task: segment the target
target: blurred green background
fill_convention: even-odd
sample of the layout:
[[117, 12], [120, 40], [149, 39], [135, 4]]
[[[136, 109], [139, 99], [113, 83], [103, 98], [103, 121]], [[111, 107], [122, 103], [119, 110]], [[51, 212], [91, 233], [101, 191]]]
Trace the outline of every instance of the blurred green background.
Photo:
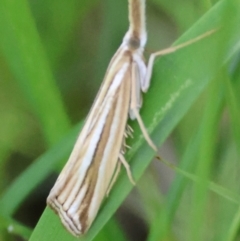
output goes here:
[[[148, 103], [143, 108], [143, 115], [156, 143], [160, 144], [166, 139], [160, 150], [161, 157], [177, 165], [179, 169], [154, 161], [141, 178], [142, 173], [155, 155], [151, 152], [140, 160], [130, 153], [128, 160], [133, 158], [133, 172], [139, 180], [138, 184], [108, 223], [104, 225], [130, 191], [132, 187], [125, 174], [121, 175], [120, 180], [113, 189], [121, 190], [109, 196], [109, 203], [119, 200], [114, 208], [106, 206], [109, 217], [103, 213], [85, 240], [156, 240], [160, 241], [201, 240], [240, 240], [239, 230], [240, 216], [239, 204], [240, 198], [239, 194], [240, 106], [239, 92], [240, 88], [239, 47], [240, 34], [238, 28], [240, 2], [236, 0], [221, 1], [195, 0], [147, 0], [147, 18], [148, 40], [146, 48], [146, 60], [151, 53], [169, 46], [191, 27], [190, 34], [185, 38], [190, 38], [220, 26], [220, 32], [216, 42], [199, 45], [187, 52], [183, 49], [177, 53], [161, 58], [154, 69], [153, 86], [144, 97]], [[45, 207], [45, 200], [59, 172], [66, 161], [81, 125], [89, 110], [99, 87], [110, 59], [120, 44], [128, 26], [127, 0], [72, 0], [68, 1], [58, 0], [47, 1], [1, 0], [0, 5], [0, 193], [0, 241], [28, 240], [35, 227], [35, 230], [30, 240], [76, 240], [63, 230], [58, 220], [51, 211], [45, 212], [36, 229], [37, 223]], [[181, 96], [177, 104], [168, 112], [157, 115], [161, 105], [166, 107], [175, 92]], [[197, 81], [185, 92], [180, 92], [181, 83], [195, 77]], [[201, 24], [193, 25], [203, 16]], [[138, 129], [134, 140], [140, 139]], [[145, 166], [139, 167], [146, 160]], [[149, 150], [146, 144], [143, 149]], [[172, 91], [179, 88], [179, 92]]]

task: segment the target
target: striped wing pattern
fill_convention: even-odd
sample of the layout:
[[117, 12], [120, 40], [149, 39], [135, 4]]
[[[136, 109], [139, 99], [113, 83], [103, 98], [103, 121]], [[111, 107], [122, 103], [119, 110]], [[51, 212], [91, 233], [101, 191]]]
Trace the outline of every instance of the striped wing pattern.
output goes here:
[[63, 224], [71, 233], [77, 236], [86, 232], [94, 219], [98, 211], [102, 201], [106, 193], [116, 168], [120, 151], [121, 151], [131, 98], [131, 83], [133, 58], [131, 52], [120, 47], [111, 62], [106, 74], [105, 79], [96, 99], [81, 133], [79, 136], [68, 162], [57, 180], [48, 197], [47, 202], [52, 209], [59, 215]]

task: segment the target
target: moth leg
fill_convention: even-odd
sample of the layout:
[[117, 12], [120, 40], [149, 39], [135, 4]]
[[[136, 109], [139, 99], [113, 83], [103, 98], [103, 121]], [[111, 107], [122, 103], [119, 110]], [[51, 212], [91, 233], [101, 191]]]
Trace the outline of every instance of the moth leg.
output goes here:
[[106, 195], [108, 197], [111, 190], [116, 181], [121, 169], [121, 163], [122, 162], [118, 161], [116, 169], [113, 177], [111, 181], [107, 190]]
[[134, 113], [133, 114], [132, 106], [132, 102], [134, 102], [134, 106], [137, 110], [138, 112], [141, 107], [142, 103], [141, 88], [141, 79], [138, 67], [136, 62], [133, 62], [131, 68], [131, 94], [130, 101], [129, 116], [131, 120], [134, 120], [136, 117]]
[[169, 54], [174, 52], [178, 50], [194, 43], [210, 35], [216, 31], [216, 29], [212, 30], [211, 30], [197, 37], [183, 43], [166, 49], [161, 50], [151, 54], [148, 62], [147, 67], [146, 75], [141, 87], [143, 92], [147, 92], [148, 88], [149, 88], [152, 74], [153, 66], [156, 57], [157, 57]]
[[[128, 136], [132, 138], [133, 138], [133, 129], [129, 126], [131, 125], [127, 125], [126, 128], [125, 132], [127, 135]], [[125, 142], [125, 139], [124, 141], [124, 145], [127, 146]]]
[[124, 166], [127, 172], [128, 177], [131, 183], [134, 185], [136, 184], [132, 176], [132, 175], [129, 164], [128, 163], [125, 159], [122, 153], [120, 153], [119, 156], [119, 158], [121, 162]]
[[143, 122], [139, 114], [139, 110], [138, 95], [137, 95], [139, 80], [137, 77], [136, 79], [137, 75], [136, 73], [138, 70], [133, 62], [131, 81], [132, 81], [131, 96], [130, 110], [131, 112], [133, 117], [136, 118], [139, 124], [141, 130], [146, 140], [151, 148], [156, 152], [158, 152], [158, 150], [156, 146], [151, 139]]
[[154, 143], [149, 135], [147, 130], [144, 124], [140, 115], [139, 114], [138, 110], [135, 108], [132, 109], [132, 110], [137, 120], [141, 130], [145, 139], [150, 147], [156, 152], [158, 152], [158, 149]]

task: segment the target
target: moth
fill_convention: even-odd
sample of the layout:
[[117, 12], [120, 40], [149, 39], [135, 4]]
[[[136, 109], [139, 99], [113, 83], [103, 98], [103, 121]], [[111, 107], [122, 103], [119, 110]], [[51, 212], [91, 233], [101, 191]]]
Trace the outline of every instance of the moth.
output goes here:
[[[152, 54], [147, 68], [143, 57], [143, 53], [147, 38], [145, 23], [145, 0], [129, 0], [129, 17], [130, 27], [123, 39], [122, 43], [111, 60], [106, 72], [103, 82], [81, 132], [78, 138], [68, 161], [60, 174], [47, 199], [47, 203], [59, 216], [65, 228], [75, 236], [83, 234], [89, 229], [97, 214], [103, 200], [110, 190], [116, 179], [122, 164], [123, 164], [130, 180], [134, 185], [134, 181], [128, 164], [124, 157], [125, 149], [125, 138], [132, 133], [131, 128], [127, 126], [127, 121], [129, 117], [133, 120], [137, 119], [144, 136], [151, 147], [157, 152], [157, 148], [150, 138], [139, 114], [139, 111], [142, 105], [142, 100], [141, 93], [147, 91], [149, 87], [153, 62], [155, 57], [159, 55], [175, 51], [177, 49], [189, 44], [189, 41], [183, 44], [169, 49]], [[190, 42], [198, 41], [198, 37]]]
[[127, 126], [127, 120], [129, 115], [131, 119], [138, 119], [148, 141], [153, 148], [157, 151], [157, 149], [149, 137], [144, 127], [139, 114], [139, 110], [142, 104], [141, 91], [146, 92], [148, 88], [149, 84], [146, 80], [147, 69], [143, 57], [143, 53], [147, 38], [145, 26], [145, 0], [129, 0], [129, 12], [130, 28], [124, 37], [121, 45], [111, 60], [106, 72], [103, 82], [81, 132], [74, 147], [69, 159], [58, 178], [47, 199], [47, 203], [60, 217], [63, 224], [73, 235], [78, 236], [86, 232], [92, 223], [96, 215], [105, 196], [115, 180], [121, 164], [125, 166], [129, 177], [132, 183], [134, 183], [129, 166], [124, 157], [124, 146], [126, 135], [130, 134], [131, 130]]

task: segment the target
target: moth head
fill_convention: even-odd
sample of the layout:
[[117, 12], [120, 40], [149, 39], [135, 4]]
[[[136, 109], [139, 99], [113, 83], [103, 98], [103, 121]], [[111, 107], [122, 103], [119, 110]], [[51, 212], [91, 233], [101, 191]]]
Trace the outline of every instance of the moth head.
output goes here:
[[143, 50], [145, 46], [147, 40], [147, 36], [145, 32], [143, 33], [132, 32], [130, 29], [125, 35], [123, 39], [123, 44], [132, 50], [136, 50], [140, 49]]

